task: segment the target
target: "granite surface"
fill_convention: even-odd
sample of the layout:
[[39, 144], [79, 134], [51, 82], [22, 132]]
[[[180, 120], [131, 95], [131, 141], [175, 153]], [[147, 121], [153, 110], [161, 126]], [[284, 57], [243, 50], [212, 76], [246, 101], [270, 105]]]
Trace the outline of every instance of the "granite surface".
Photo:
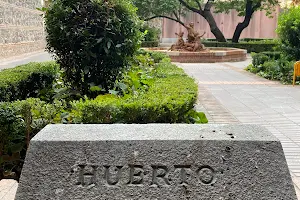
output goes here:
[[17, 200], [42, 199], [126, 199], [130, 200], [169, 199], [204, 199], [223, 200], [236, 199], [251, 200], [255, 199], [286, 200], [297, 200], [280, 142], [265, 129], [254, 125], [197, 125], [175, 124], [154, 124], [134, 125], [115, 124], [113, 125], [49, 125], [34, 137], [31, 142], [22, 173], [16, 198]]

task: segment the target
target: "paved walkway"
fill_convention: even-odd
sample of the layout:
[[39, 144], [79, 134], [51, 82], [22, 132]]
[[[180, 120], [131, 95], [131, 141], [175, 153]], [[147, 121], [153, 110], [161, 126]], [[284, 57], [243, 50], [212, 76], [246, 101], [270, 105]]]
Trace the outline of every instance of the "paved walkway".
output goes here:
[[1, 180], [0, 183], [0, 200], [14, 200], [18, 185], [17, 181], [13, 180], [8, 179], [4, 180]]
[[210, 123], [232, 123], [259, 124], [265, 127], [277, 137], [282, 143], [288, 165], [296, 187], [300, 200], [300, 86], [293, 87], [283, 85], [277, 82], [267, 80], [250, 73], [243, 70], [250, 62], [250, 60], [243, 62], [232, 63], [192, 64], [178, 64], [191, 76], [195, 78], [199, 86], [199, 95], [197, 109], [205, 112]]
[[15, 57], [12, 57], [8, 59], [4, 59], [0, 60], [0, 71], [7, 68], [12, 68], [19, 65], [26, 64], [30, 62], [41, 62], [45, 61], [52, 60], [51, 55], [46, 52], [42, 51], [37, 51], [39, 52], [36, 52]]

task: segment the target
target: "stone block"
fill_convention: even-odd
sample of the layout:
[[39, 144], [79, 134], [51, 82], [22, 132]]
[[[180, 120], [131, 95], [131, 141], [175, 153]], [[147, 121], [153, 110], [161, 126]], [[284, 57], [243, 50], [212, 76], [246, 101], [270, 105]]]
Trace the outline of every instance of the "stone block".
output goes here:
[[23, 169], [16, 198], [17, 200], [42, 199], [83, 199], [128, 200], [181, 199], [246, 200], [297, 200], [294, 188], [280, 142], [265, 129], [254, 125], [200, 125], [178, 124], [151, 124], [137, 125], [133, 124], [91, 125], [49, 125], [36, 135], [31, 141]]

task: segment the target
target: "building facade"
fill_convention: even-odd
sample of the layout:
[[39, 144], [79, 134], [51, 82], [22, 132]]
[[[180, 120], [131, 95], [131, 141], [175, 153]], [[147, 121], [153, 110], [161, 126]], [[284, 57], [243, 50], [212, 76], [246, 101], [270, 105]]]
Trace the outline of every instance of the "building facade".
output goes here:
[[45, 37], [43, 20], [42, 13], [36, 9], [43, 6], [42, 0], [0, 0], [0, 59], [5, 59], [11, 57], [17, 56], [23, 54], [37, 51], [41, 51], [45, 49]]

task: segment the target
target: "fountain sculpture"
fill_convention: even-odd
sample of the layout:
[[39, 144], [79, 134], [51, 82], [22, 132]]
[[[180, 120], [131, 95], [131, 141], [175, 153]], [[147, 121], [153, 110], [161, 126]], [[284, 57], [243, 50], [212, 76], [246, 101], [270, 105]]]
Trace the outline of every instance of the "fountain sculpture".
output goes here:
[[205, 32], [201, 35], [196, 31], [194, 29], [194, 24], [192, 21], [190, 24], [186, 25], [184, 25], [188, 32], [187, 41], [188, 42], [184, 42], [183, 36], [184, 34], [183, 32], [175, 33], [175, 36], [176, 34], [178, 38], [176, 43], [172, 45], [170, 49], [168, 50], [175, 51], [173, 50], [182, 51], [189, 51], [193, 52], [202, 51], [207, 51], [207, 50], [203, 44], [201, 42], [201, 37], [203, 37], [205, 33]]
[[174, 33], [177, 35], [177, 39], [176, 43], [169, 48], [160, 47], [152, 48], [146, 48], [146, 50], [154, 51], [158, 51], [166, 54], [170, 57], [172, 62], [193, 63], [205, 63], [222, 62], [226, 62], [241, 61], [246, 60], [247, 51], [243, 49], [232, 48], [222, 47], [212, 47], [206, 48], [201, 42], [201, 37], [205, 36], [205, 32], [201, 35], [199, 32], [195, 31], [193, 22], [188, 24], [184, 24], [184, 26], [187, 30], [187, 41], [183, 40], [184, 32]]

